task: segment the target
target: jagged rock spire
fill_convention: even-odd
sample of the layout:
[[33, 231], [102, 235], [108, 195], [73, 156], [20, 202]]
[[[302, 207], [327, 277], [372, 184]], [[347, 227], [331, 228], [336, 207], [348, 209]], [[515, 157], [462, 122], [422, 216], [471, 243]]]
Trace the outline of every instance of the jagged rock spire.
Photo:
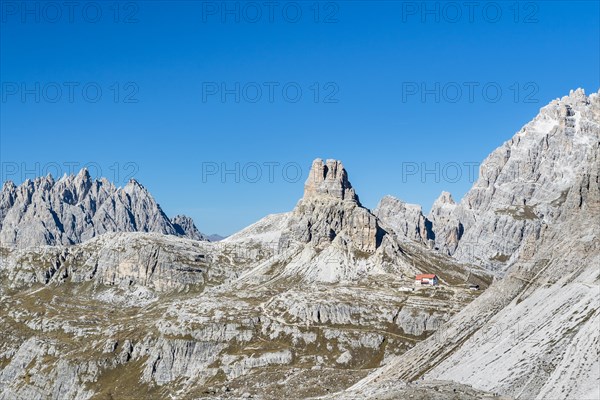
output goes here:
[[368, 210], [361, 206], [357, 196], [348, 179], [347, 173], [341, 161], [329, 159], [324, 163], [321, 159], [317, 159], [312, 162], [312, 167], [305, 185], [304, 196], [294, 210], [288, 224], [288, 232], [283, 236], [284, 240], [292, 239], [322, 247], [326, 246], [339, 236], [345, 238], [351, 245], [360, 250], [369, 253], [374, 252], [379, 245], [384, 232], [378, 225], [377, 218]]
[[343, 200], [350, 200], [358, 202], [358, 197], [348, 179], [347, 173], [343, 166], [342, 162], [334, 159], [328, 159], [325, 163], [319, 158], [314, 160], [308, 177], [305, 183], [304, 192], [304, 198], [323, 196], [327, 196]]

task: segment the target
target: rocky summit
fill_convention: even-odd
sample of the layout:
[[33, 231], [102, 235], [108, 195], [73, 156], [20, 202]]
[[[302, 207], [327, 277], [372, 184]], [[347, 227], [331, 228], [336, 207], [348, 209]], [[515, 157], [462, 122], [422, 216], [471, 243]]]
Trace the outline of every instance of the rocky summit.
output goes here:
[[217, 242], [206, 241], [191, 219], [181, 215], [169, 220], [147, 190], [135, 180], [119, 189], [105, 179], [93, 180], [86, 171], [54, 181], [50, 175], [16, 185], [5, 181], [0, 200], [0, 330], [0, 400], [25, 399], [365, 399], [597, 399], [600, 387], [599, 343], [600, 303], [600, 94], [576, 90], [542, 108], [539, 114], [483, 162], [478, 180], [463, 198], [456, 201], [444, 191], [426, 216], [420, 207], [386, 195], [372, 212], [362, 205], [340, 160], [314, 160], [301, 198], [290, 212], [269, 215], [235, 234]]
[[329, 160], [325, 163], [320, 159], [315, 159], [305, 184], [304, 195], [293, 211], [288, 224], [289, 234], [285, 236], [284, 241], [290, 238], [306, 243], [310, 243], [320, 248], [329, 244], [337, 238], [353, 245], [356, 249], [368, 253], [373, 253], [378, 248], [385, 233], [379, 225], [376, 217], [367, 209], [362, 207], [357, 196], [348, 179], [347, 173], [340, 160]]
[[432, 221], [423, 216], [421, 205], [409, 204], [404, 202], [392, 196], [388, 195], [381, 199], [373, 213], [377, 216], [380, 221], [388, 226], [400, 237], [419, 242], [431, 247], [434, 239], [434, 234], [432, 228]]
[[439, 198], [432, 210], [432, 218], [437, 220], [436, 246], [458, 259], [470, 262], [476, 262], [491, 269], [504, 270], [511, 259], [516, 260], [522, 252], [527, 252], [529, 244], [537, 241], [549, 227], [561, 224], [576, 210], [583, 230], [595, 219], [585, 219], [583, 210], [586, 204], [592, 203], [588, 193], [598, 184], [594, 177], [598, 170], [598, 153], [600, 149], [600, 102], [597, 92], [589, 96], [579, 89], [543, 107], [538, 115], [511, 138], [486, 158], [481, 165], [479, 178], [460, 202], [455, 205], [449, 199]]
[[304, 189], [304, 199], [319, 197], [321, 196], [334, 198], [340, 200], [347, 200], [359, 203], [358, 198], [348, 179], [348, 175], [341, 161], [329, 159], [325, 162], [321, 159], [315, 159], [312, 164]]

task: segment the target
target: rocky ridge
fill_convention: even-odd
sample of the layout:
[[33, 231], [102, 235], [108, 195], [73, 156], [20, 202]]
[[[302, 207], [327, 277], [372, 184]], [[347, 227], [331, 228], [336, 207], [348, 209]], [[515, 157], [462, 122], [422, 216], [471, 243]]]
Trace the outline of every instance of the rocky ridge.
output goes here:
[[477, 263], [496, 270], [503, 270], [512, 258], [516, 259], [529, 241], [540, 236], [545, 228], [556, 223], [564, 211], [566, 199], [570, 192], [578, 188], [580, 180], [591, 171], [598, 169], [597, 154], [600, 137], [600, 124], [599, 97], [596, 92], [587, 97], [581, 88], [553, 101], [541, 109], [539, 114], [512, 138], [489, 155], [481, 165], [479, 177], [473, 187], [458, 204], [446, 207], [441, 213], [441, 221], [434, 221], [436, 233], [436, 246], [460, 260]]
[[434, 235], [431, 220], [423, 215], [421, 206], [413, 204], [406, 203], [392, 196], [386, 196], [380, 200], [380, 202], [373, 212], [381, 222], [394, 231], [398, 237], [407, 239], [422, 243], [429, 247], [433, 246]]
[[177, 236], [201, 241], [210, 240], [210, 239], [199, 231], [196, 226], [192, 218], [184, 215], [177, 215], [170, 220], [175, 230]]
[[92, 179], [87, 169], [83, 169], [76, 175], [65, 176], [56, 181], [51, 175], [33, 180], [27, 180], [19, 186], [10, 181], [4, 182], [0, 196], [0, 243], [5, 246], [15, 246], [21, 248], [44, 245], [70, 245], [80, 243], [108, 232], [152, 232], [204, 240], [189, 217], [178, 217], [174, 225], [151, 195], [143, 186], [133, 179], [123, 188], [117, 188], [105, 178], [97, 180]]

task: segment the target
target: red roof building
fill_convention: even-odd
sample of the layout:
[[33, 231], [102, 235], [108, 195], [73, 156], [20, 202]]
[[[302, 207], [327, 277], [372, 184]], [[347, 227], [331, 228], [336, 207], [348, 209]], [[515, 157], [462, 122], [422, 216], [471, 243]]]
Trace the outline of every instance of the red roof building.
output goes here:
[[417, 274], [415, 278], [415, 284], [422, 285], [437, 286], [439, 282], [437, 275], [433, 274]]

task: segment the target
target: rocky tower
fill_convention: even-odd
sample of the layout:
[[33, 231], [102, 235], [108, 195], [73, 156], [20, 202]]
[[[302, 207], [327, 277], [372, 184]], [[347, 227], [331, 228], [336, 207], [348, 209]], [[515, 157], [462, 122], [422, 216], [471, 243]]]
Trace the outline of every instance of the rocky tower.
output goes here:
[[341, 161], [329, 159], [324, 163], [322, 159], [314, 159], [310, 172], [304, 188], [304, 198], [313, 198], [322, 196], [329, 197], [341, 200], [349, 200], [359, 203], [358, 197], [348, 180], [347, 173], [342, 164]]
[[356, 249], [368, 253], [374, 252], [379, 245], [382, 237], [385, 233], [378, 224], [377, 219], [370, 211], [362, 207], [357, 196], [348, 179], [346, 171], [340, 161], [334, 160], [328, 160], [324, 163], [321, 159], [315, 159], [305, 185], [304, 196], [298, 203], [289, 220], [286, 232], [281, 239], [285, 241], [292, 239], [305, 243], [310, 243], [321, 248], [329, 244], [338, 236]]

